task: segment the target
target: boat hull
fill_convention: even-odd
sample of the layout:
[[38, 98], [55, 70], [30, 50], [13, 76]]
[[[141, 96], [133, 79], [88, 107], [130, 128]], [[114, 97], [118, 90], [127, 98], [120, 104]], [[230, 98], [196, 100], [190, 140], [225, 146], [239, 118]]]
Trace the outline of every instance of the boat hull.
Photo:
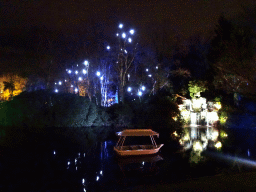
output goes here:
[[122, 156], [141, 155], [149, 155], [158, 153], [160, 149], [163, 145], [162, 143], [161, 145], [159, 145], [155, 148], [151, 147], [150, 149], [136, 146], [134, 146], [127, 148], [129, 147], [124, 148], [120, 147], [114, 147], [114, 149], [118, 155]]

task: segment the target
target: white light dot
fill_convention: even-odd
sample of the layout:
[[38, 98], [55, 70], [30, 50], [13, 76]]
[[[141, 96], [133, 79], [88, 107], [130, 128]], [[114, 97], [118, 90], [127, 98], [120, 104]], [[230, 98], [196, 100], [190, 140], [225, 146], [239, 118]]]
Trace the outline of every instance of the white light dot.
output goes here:
[[103, 175], [103, 171], [101, 169], [100, 174]]
[[78, 74], [78, 71], [75, 71], [76, 74]]
[[132, 88], [130, 87], [128, 87], [127, 91], [130, 92], [131, 92]]
[[99, 176], [97, 176], [96, 179], [97, 182], [99, 180]]
[[151, 73], [150, 75], [147, 76], [152, 77]]
[[55, 89], [55, 92], [58, 93], [58, 89]]
[[145, 70], [148, 72], [148, 69]]
[[82, 81], [82, 77], [79, 77], [78, 80], [81, 81]]
[[84, 73], [82, 74], [84, 74], [88, 73], [87, 72], [84, 68], [82, 72]]
[[145, 91], [145, 86], [142, 86], [142, 90]]
[[124, 33], [122, 33], [122, 38], [126, 38], [126, 34]]
[[75, 88], [75, 92], [78, 92], [78, 90], [79, 89]]
[[101, 78], [100, 76], [100, 80], [103, 80], [103, 75]]
[[68, 70], [69, 75], [72, 71], [70, 70]]
[[59, 81], [59, 85], [62, 85], [62, 83], [63, 82]]
[[95, 74], [98, 76], [100, 76], [100, 72], [99, 71]]
[[142, 94], [142, 92], [140, 90], [138, 93], [138, 96], [141, 96]]
[[128, 42], [131, 43], [132, 41], [132, 39], [130, 38], [128, 38]]
[[70, 86], [73, 87], [73, 85]]
[[123, 28], [123, 24], [119, 24], [119, 27], [120, 29]]
[[86, 59], [84, 62], [84, 66], [85, 64], [87, 66], [89, 63]]
[[108, 51], [110, 48], [110, 46], [107, 46]]
[[116, 35], [117, 36], [119, 36], [118, 32]]
[[135, 31], [132, 29], [130, 30], [130, 34], [132, 34], [133, 35]]

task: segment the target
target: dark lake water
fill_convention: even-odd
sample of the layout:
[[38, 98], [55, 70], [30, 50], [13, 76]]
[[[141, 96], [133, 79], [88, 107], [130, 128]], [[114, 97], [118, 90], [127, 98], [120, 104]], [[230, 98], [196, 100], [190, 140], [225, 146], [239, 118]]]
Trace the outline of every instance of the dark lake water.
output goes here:
[[[81, 129], [75, 131], [66, 129], [45, 130], [35, 133], [27, 133], [23, 131], [19, 131], [13, 132], [14, 136], [5, 140], [0, 152], [1, 153], [0, 166], [1, 175], [0, 186], [0, 191], [82, 191], [118, 191], [122, 189], [139, 185], [143, 185], [173, 183], [198, 177], [209, 176], [219, 174], [227, 174], [250, 171], [254, 171], [256, 159], [256, 145], [255, 141], [256, 131], [249, 129], [229, 129], [227, 138], [223, 143], [222, 150], [210, 149], [206, 150], [201, 153], [200, 157], [195, 157], [192, 151], [181, 152], [176, 142], [169, 142], [165, 144], [160, 153], [152, 156], [123, 158], [118, 157], [114, 152], [113, 148], [117, 140], [113, 131], [105, 131], [109, 128], [91, 128], [85, 131]], [[192, 160], [197, 158], [197, 162]]]

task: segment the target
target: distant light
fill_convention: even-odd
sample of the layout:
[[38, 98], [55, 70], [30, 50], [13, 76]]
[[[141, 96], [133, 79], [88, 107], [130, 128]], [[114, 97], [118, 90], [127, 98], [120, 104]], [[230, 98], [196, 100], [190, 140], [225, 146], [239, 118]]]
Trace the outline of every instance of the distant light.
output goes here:
[[72, 71], [70, 70], [68, 70], [69, 75]]
[[119, 27], [120, 29], [123, 28], [123, 24], [119, 24]]
[[146, 162], [142, 161], [142, 165], [146, 164], [144, 163]]
[[95, 74], [98, 76], [100, 76], [101, 73], [99, 71]]
[[63, 82], [59, 81], [59, 85], [62, 85], [62, 83]]
[[148, 68], [146, 70], [148, 73]]
[[55, 92], [58, 93], [58, 89], [55, 89]]
[[73, 87], [73, 85], [70, 86]]
[[122, 38], [126, 38], [126, 34], [124, 33], [122, 33]]
[[[219, 140], [215, 145], [216, 148], [219, 149], [222, 147], [222, 144]], [[249, 155], [248, 154], [248, 156], [249, 156]]]
[[143, 85], [141, 89], [144, 91], [145, 91], [146, 87], [145, 89], [145, 85], [144, 87]]
[[135, 31], [132, 29], [130, 30], [130, 34], [132, 34], [133, 35]]
[[54, 150], [53, 152], [54, 156], [56, 153]]
[[78, 74], [78, 71], [75, 71], [76, 74]]
[[129, 77], [127, 78], [130, 78], [130, 74], [126, 75]]
[[84, 62], [84, 65], [88, 66], [89, 63], [86, 59]]
[[147, 76], [152, 77], [152, 75], [150, 74]]
[[138, 96], [142, 96], [142, 92], [140, 90], [138, 93]]
[[97, 176], [96, 179], [97, 182], [99, 180], [99, 176]]
[[82, 182], [83, 185], [85, 183], [85, 179], [83, 177]]
[[103, 80], [103, 76], [102, 77], [101, 75], [100, 80]]
[[158, 66], [156, 66], [156, 69], [158, 69]]
[[130, 38], [128, 38], [128, 42], [131, 43], [132, 41], [132, 39]]
[[82, 74], [84, 74], [88, 73], [87, 72], [84, 68], [82, 72], [84, 73]]
[[107, 46], [108, 51], [110, 48], [110, 46]]
[[103, 175], [103, 171], [101, 169], [100, 174]]
[[77, 65], [78, 67], [78, 64]]
[[55, 81], [55, 86], [57, 84]]
[[75, 92], [78, 92], [78, 90], [79, 89], [75, 88]]
[[128, 87], [127, 91], [130, 92], [131, 92], [132, 88], [130, 87]]
[[80, 77], [77, 79], [80, 81], [82, 81], [82, 78]]
[[119, 36], [119, 33], [117, 33], [116, 36]]
[[67, 82], [66, 78], [65, 81], [66, 82]]
[[125, 50], [124, 51], [127, 55], [127, 50]]

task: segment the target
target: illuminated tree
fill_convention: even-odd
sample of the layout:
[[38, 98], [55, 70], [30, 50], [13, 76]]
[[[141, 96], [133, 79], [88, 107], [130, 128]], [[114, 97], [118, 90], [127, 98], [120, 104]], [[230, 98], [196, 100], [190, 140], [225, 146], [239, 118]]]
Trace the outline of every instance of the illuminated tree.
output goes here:
[[17, 96], [18, 95], [25, 90], [25, 87], [27, 82], [27, 78], [24, 78], [17, 75], [5, 75], [1, 77], [0, 78], [0, 87], [1, 99], [4, 100], [8, 100], [12, 98], [13, 96]]
[[12, 98], [13, 96], [13, 92], [15, 89], [14, 82], [12, 80], [9, 82], [5, 81], [3, 82], [4, 86], [4, 90], [5, 92], [8, 91], [9, 98]]
[[190, 93], [191, 98], [200, 97], [200, 92], [204, 92], [207, 88], [206, 83], [205, 81], [189, 81], [188, 88], [188, 89]]
[[128, 74], [132, 67], [134, 60], [136, 52], [137, 45], [132, 37], [135, 33], [134, 29], [132, 29], [127, 32], [122, 28], [124, 28], [123, 24], [120, 24], [118, 33], [116, 35], [118, 39], [118, 44], [119, 42], [116, 52], [117, 50], [117, 60], [115, 65], [114, 63], [114, 67], [118, 74], [118, 79], [119, 101], [124, 102], [124, 95], [125, 91], [124, 89], [127, 83], [128, 75]]

